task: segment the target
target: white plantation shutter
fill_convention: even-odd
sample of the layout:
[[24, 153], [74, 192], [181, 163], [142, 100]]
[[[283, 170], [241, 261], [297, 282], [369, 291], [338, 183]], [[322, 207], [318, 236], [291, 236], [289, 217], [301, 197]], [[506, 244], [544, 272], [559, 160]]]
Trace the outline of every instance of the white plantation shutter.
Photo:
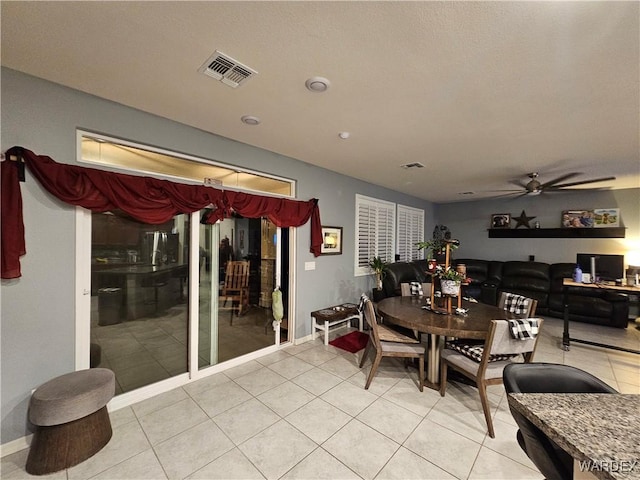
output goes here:
[[385, 262], [394, 262], [395, 207], [394, 203], [384, 201], [356, 194], [356, 230], [355, 275], [367, 275], [372, 273], [367, 264], [375, 257], [380, 256]]
[[424, 258], [424, 251], [417, 248], [415, 244], [424, 240], [424, 210], [398, 204], [397, 229], [396, 243], [397, 245], [397, 252], [400, 261], [410, 261]]

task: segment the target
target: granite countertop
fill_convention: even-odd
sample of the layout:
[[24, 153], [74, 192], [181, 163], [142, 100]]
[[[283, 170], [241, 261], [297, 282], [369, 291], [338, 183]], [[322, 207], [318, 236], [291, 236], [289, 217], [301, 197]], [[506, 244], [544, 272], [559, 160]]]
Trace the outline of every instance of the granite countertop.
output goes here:
[[600, 479], [640, 479], [640, 395], [624, 394], [561, 394], [539, 393], [509, 393], [509, 404], [533, 423], [552, 439], [555, 443], [569, 453], [576, 461], [592, 461], [591, 473]]

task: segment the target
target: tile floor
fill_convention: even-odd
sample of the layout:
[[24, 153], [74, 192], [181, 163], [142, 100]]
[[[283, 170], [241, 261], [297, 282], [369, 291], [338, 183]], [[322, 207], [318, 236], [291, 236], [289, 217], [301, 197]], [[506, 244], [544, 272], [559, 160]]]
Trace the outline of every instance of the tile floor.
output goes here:
[[[359, 355], [323, 346], [320, 339], [288, 348], [111, 413], [114, 437], [102, 451], [76, 467], [42, 478], [79, 479], [379, 479], [538, 479], [543, 478], [516, 444], [516, 427], [511, 417], [502, 385], [489, 388], [497, 438], [489, 439], [477, 391], [473, 387], [451, 382], [444, 398], [428, 388], [421, 394], [416, 386], [417, 376], [415, 369], [405, 370], [401, 363], [386, 358], [368, 392], [363, 387], [370, 362], [360, 371], [358, 367]], [[624, 393], [640, 393], [640, 356], [575, 344], [568, 353], [559, 348], [563, 322], [550, 318], [545, 324], [535, 360], [574, 365], [591, 372]], [[573, 323], [572, 336], [640, 348], [640, 333], [632, 323], [626, 331]], [[1, 473], [3, 479], [30, 478], [24, 471], [27, 449], [2, 458]], [[332, 335], [346, 334], [344, 328]]]

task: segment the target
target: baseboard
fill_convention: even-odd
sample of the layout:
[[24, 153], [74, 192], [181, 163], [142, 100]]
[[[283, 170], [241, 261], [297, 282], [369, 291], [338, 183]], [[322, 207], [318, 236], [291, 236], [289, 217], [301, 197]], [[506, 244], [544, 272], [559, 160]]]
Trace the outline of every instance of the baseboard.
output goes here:
[[307, 335], [307, 336], [295, 339], [294, 340], [292, 344], [293, 345], [298, 345], [312, 340], [313, 338], [312, 334]]
[[32, 440], [33, 434], [28, 435], [0, 445], [0, 458], [7, 456], [20, 451], [30, 446]]

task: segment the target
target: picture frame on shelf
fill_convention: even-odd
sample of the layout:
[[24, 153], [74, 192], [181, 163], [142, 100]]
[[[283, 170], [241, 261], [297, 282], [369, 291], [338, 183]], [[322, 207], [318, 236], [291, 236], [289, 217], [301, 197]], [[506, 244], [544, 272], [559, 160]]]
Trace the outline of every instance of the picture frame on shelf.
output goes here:
[[337, 255], [342, 254], [342, 239], [343, 227], [326, 226], [322, 226], [322, 236], [323, 242], [321, 246], [321, 255]]
[[580, 210], [566, 210], [562, 211], [562, 215], [561, 224], [562, 228], [593, 228], [595, 224], [594, 210], [582, 209]]
[[491, 229], [509, 229], [511, 220], [511, 213], [497, 213], [491, 215], [490, 226]]
[[614, 228], [620, 226], [620, 208], [604, 208], [600, 209], [593, 209], [594, 217], [594, 228]]

